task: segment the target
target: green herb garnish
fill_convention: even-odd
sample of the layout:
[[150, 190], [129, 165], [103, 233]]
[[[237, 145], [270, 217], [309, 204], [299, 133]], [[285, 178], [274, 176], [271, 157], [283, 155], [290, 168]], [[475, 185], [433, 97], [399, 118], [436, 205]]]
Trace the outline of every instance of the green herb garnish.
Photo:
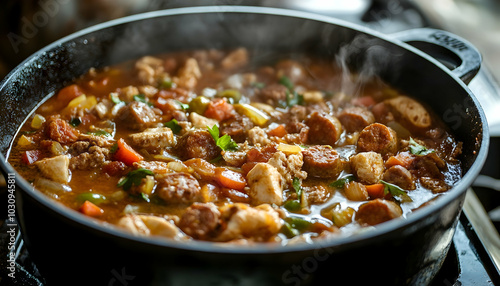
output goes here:
[[265, 87], [265, 83], [259, 82], [255, 82], [251, 83], [251, 86], [256, 88], [261, 89]]
[[234, 151], [238, 149], [238, 146], [236, 142], [227, 134], [226, 134], [221, 137], [219, 137], [219, 128], [215, 125], [211, 128], [207, 126], [209, 132], [215, 141], [217, 146], [223, 150], [224, 151]]
[[280, 77], [279, 82], [282, 85], [286, 87], [291, 91], [294, 89], [294, 86], [292, 82], [288, 77], [283, 75], [283, 76]]
[[150, 102], [146, 100], [146, 96], [143, 94], [138, 94], [133, 96], [134, 101], [141, 102], [146, 104], [151, 107], [152, 106], [154, 105]]
[[95, 131], [87, 132], [87, 134], [89, 134], [97, 136], [103, 136], [112, 137], [112, 133], [111, 135], [109, 132], [102, 130], [97, 130]]
[[300, 210], [302, 208], [299, 200], [290, 200], [286, 202], [285, 201], [284, 208], [291, 212], [295, 212]]
[[340, 188], [342, 188], [347, 183], [348, 183], [354, 180], [356, 178], [352, 175], [349, 175], [345, 177], [337, 180], [328, 185], [331, 187]]
[[115, 104], [119, 104], [120, 103], [124, 101], [121, 101], [118, 94], [116, 93], [110, 93], [110, 97], [111, 101]]
[[117, 187], [122, 187], [125, 191], [129, 190], [132, 186], [132, 185], [139, 186], [141, 183], [142, 179], [149, 175], [153, 176], [154, 174], [152, 171], [142, 168], [135, 170], [128, 173], [125, 178], [120, 181], [117, 185]]
[[110, 153], [115, 154], [118, 149], [118, 144], [116, 143], [112, 145], [110, 149]]
[[380, 181], [383, 185], [384, 183], [384, 195], [390, 193], [393, 197], [397, 198], [402, 202], [412, 202], [412, 200], [404, 190], [398, 186], [381, 180]]
[[292, 186], [295, 191], [297, 195], [297, 199], [288, 201], [284, 204], [285, 209], [286, 209], [293, 212], [297, 211], [301, 209], [302, 195], [303, 190], [302, 189], [300, 179], [295, 177], [292, 182]]
[[164, 123], [164, 126], [170, 128], [174, 134], [179, 134], [179, 133], [182, 129], [182, 127], [181, 127], [176, 119], [173, 119], [166, 123]]
[[186, 104], [181, 102], [177, 100], [175, 100], [177, 104], [179, 104], [182, 110], [188, 110], [190, 106], [188, 105], [190, 104]]
[[415, 155], [422, 156], [430, 154], [435, 152], [434, 150], [428, 149], [426, 147], [419, 144], [412, 138], [410, 136], [409, 144], [409, 148], [411, 153]]
[[81, 123], [81, 122], [80, 118], [75, 117], [77, 118], [72, 118], [69, 122], [70, 125], [74, 127], [76, 127], [80, 125]]

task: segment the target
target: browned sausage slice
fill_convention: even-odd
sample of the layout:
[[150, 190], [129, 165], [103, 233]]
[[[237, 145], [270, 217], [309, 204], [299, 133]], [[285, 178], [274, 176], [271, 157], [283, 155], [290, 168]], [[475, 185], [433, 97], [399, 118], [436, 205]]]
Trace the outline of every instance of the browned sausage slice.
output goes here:
[[197, 180], [192, 175], [185, 173], [181, 173], [170, 173], [163, 175], [158, 176], [158, 185], [156, 191], [159, 197], [167, 202], [172, 203], [190, 203], [201, 200], [201, 188]]
[[185, 160], [195, 158], [200, 158], [209, 161], [220, 155], [220, 150], [217, 146], [213, 138], [208, 131], [202, 130], [194, 130], [187, 133], [180, 138], [177, 144], [176, 148], [182, 159]]
[[391, 201], [380, 199], [375, 199], [375, 200], [362, 204], [359, 208], [356, 214], [356, 221], [363, 225], [376, 225], [390, 220], [402, 216], [402, 210], [400, 206], [395, 203]]
[[372, 151], [379, 153], [383, 155], [389, 154], [393, 154], [397, 152], [397, 145], [398, 141], [396, 132], [391, 128], [379, 123], [373, 123], [362, 130], [358, 139], [357, 144], [359, 151], [363, 152]]
[[238, 116], [222, 121], [220, 124], [220, 132], [222, 135], [227, 134], [237, 143], [243, 143], [246, 139], [248, 130], [253, 129], [254, 125], [248, 117], [244, 116]]
[[345, 162], [341, 159], [339, 155], [334, 149], [327, 145], [317, 145], [302, 151], [303, 157], [303, 164], [302, 169], [308, 173], [308, 176], [323, 178], [336, 178], [343, 169]]
[[219, 224], [221, 214], [215, 205], [208, 203], [194, 203], [188, 208], [181, 218], [178, 226], [188, 235], [196, 239], [206, 240], [213, 236], [216, 229]]
[[364, 108], [360, 107], [347, 107], [339, 114], [338, 118], [341, 123], [345, 129], [349, 132], [361, 131], [365, 127], [375, 122], [374, 114], [368, 110]]
[[405, 168], [399, 165], [395, 165], [386, 170], [383, 176], [383, 180], [389, 183], [395, 184], [403, 189], [408, 190], [413, 190], [415, 189], [415, 185], [412, 174]]
[[311, 114], [306, 120], [306, 124], [309, 128], [308, 137], [308, 141], [310, 144], [314, 144], [329, 145], [334, 146], [336, 142], [340, 137], [342, 132], [342, 126], [339, 120], [332, 116], [325, 113], [320, 113], [316, 111]]

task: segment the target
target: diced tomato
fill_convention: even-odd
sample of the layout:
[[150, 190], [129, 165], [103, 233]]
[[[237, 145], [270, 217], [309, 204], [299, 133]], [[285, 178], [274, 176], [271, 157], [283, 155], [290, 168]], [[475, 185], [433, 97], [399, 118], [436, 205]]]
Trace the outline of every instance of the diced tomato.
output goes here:
[[386, 168], [389, 168], [395, 165], [399, 165], [405, 167], [405, 168], [409, 168], [414, 159], [414, 156], [410, 153], [406, 151], [405, 152], [401, 152], [396, 155], [397, 156], [392, 156], [388, 158], [385, 164]]
[[220, 167], [222, 168], [216, 168], [215, 172], [215, 176], [216, 180], [220, 185], [224, 187], [233, 189], [240, 190], [244, 189], [246, 185], [246, 180], [243, 174], [233, 171]]
[[40, 150], [29, 150], [22, 153], [22, 159], [25, 164], [30, 165], [42, 158], [42, 151]]
[[64, 120], [57, 118], [49, 120], [46, 131], [48, 136], [53, 140], [63, 144], [71, 143], [75, 142], [78, 138], [78, 131], [69, 125], [69, 123]]
[[95, 217], [97, 217], [103, 214], [104, 212], [104, 210], [99, 207], [91, 202], [87, 200], [82, 204], [82, 205], [79, 210], [84, 214], [88, 216]]
[[214, 119], [220, 121], [231, 118], [234, 116], [234, 107], [225, 100], [221, 98], [211, 101], [208, 105], [208, 106], [203, 115], [206, 117]]
[[80, 118], [82, 126], [88, 126], [94, 124], [94, 123], [97, 119], [97, 117], [95, 115], [91, 114], [85, 114]]
[[106, 164], [102, 167], [102, 171], [110, 176], [122, 176], [127, 167], [123, 162], [119, 161], [112, 161]]
[[368, 193], [370, 197], [370, 199], [383, 198], [384, 196], [384, 185], [382, 184], [375, 184], [371, 185], [367, 185], [365, 186]]
[[73, 99], [83, 94], [83, 92], [81, 88], [76, 84], [72, 84], [62, 89], [58, 92], [57, 97], [58, 102], [61, 102], [61, 104], [66, 105]]
[[280, 138], [288, 134], [288, 132], [286, 130], [285, 126], [280, 124], [275, 128], [267, 132], [269, 136], [273, 136], [280, 137]]
[[370, 96], [365, 96], [361, 97], [357, 97], [351, 100], [351, 103], [354, 105], [369, 107], [375, 105], [376, 103], [374, 99]]
[[244, 174], [248, 174], [253, 167], [255, 167], [256, 164], [258, 164], [258, 162], [246, 162], [248, 163], [244, 163], [241, 167], [242, 171]]
[[117, 150], [114, 155], [114, 158], [118, 161], [120, 161], [124, 163], [128, 166], [134, 165], [132, 164], [143, 160], [143, 157], [139, 154], [131, 147], [125, 142], [123, 138], [120, 138], [117, 143]]

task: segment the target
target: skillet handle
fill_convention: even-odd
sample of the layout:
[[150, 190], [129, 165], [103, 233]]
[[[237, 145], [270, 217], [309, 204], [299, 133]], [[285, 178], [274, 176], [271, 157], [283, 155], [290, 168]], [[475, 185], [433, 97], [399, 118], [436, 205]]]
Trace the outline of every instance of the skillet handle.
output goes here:
[[458, 77], [467, 84], [471, 81], [478, 72], [480, 68], [482, 59], [480, 52], [468, 41], [454, 34], [441, 30], [426, 28], [420, 28], [396, 33], [389, 35], [395, 39], [402, 41], [426, 53], [440, 62], [450, 69], [452, 73]]

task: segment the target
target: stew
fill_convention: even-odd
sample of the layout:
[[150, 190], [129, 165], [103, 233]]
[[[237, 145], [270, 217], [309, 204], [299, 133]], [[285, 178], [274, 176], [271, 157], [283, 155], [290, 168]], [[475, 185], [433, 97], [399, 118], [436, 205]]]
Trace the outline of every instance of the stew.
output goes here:
[[23, 177], [52, 199], [86, 215], [127, 230], [136, 235], [154, 235], [182, 241], [197, 240], [238, 243], [269, 242], [285, 244], [303, 242], [309, 243], [315, 239], [350, 235], [393, 219], [403, 219], [450, 189], [461, 177], [460, 157], [462, 144], [454, 139], [446, 127], [424, 104], [376, 79], [365, 79], [355, 74], [348, 74], [331, 61], [311, 56], [287, 56], [270, 63], [257, 65], [250, 51], [239, 48], [231, 51], [211, 50], [183, 51], [154, 56], [146, 56], [135, 61], [90, 71], [48, 98], [26, 122], [12, 146], [9, 161]]

